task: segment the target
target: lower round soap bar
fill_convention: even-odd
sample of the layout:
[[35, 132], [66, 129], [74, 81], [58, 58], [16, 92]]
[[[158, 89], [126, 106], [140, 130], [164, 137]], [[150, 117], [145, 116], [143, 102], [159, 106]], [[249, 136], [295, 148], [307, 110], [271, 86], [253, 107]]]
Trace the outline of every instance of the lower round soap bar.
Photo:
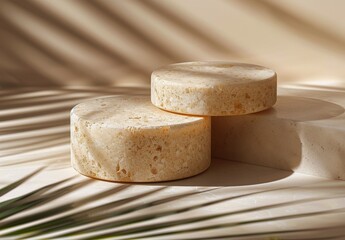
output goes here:
[[116, 96], [90, 100], [75, 106], [71, 112], [71, 158], [72, 166], [79, 172], [87, 176], [105, 180], [125, 182], [151, 182], [173, 180], [189, 177], [202, 172], [209, 167], [211, 159], [211, 121], [209, 117], [194, 117], [174, 114], [158, 109], [152, 105], [148, 96]]

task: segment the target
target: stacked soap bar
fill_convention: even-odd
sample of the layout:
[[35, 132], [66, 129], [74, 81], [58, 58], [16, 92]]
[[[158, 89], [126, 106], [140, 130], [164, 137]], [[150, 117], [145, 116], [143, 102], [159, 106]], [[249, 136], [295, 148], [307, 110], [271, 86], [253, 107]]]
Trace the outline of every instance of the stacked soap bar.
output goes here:
[[193, 62], [189, 63], [175, 64], [160, 68], [153, 72], [151, 82], [151, 100], [154, 105], [165, 110], [183, 114], [210, 116], [218, 116], [241, 115], [261, 111], [271, 107], [276, 102], [277, 92], [277, 79], [274, 71], [257, 65], [222, 62]]
[[274, 71], [257, 65], [243, 64], [224, 62], [192, 62], [169, 65], [153, 72], [151, 82], [151, 102], [149, 97], [137, 96], [116, 96], [91, 100], [78, 105], [71, 111], [71, 156], [72, 166], [81, 173], [91, 177], [105, 180], [127, 182], [151, 182], [173, 180], [193, 176], [207, 169], [211, 160], [211, 121], [210, 116], [225, 116], [240, 115], [257, 112], [271, 107], [276, 101], [276, 75]]

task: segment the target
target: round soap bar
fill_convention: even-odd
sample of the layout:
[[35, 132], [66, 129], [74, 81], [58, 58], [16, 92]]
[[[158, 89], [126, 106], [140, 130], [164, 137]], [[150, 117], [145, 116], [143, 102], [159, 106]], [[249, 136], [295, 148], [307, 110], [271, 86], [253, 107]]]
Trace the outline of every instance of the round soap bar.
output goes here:
[[175, 114], [160, 110], [152, 105], [148, 96], [116, 96], [90, 100], [75, 106], [71, 112], [71, 158], [72, 166], [79, 172], [87, 176], [99, 179], [124, 182], [153, 182], [179, 179], [195, 175], [202, 172], [208, 168], [211, 160], [211, 121], [209, 117], [194, 117]]
[[151, 100], [154, 105], [158, 107], [169, 111], [186, 114], [214, 116], [241, 115], [260, 111], [269, 108], [275, 104], [277, 92], [277, 79], [276, 74], [273, 70], [260, 66], [249, 64], [225, 62], [216, 61], [214, 62], [189, 62], [169, 65], [158, 69], [153, 72], [151, 78]]

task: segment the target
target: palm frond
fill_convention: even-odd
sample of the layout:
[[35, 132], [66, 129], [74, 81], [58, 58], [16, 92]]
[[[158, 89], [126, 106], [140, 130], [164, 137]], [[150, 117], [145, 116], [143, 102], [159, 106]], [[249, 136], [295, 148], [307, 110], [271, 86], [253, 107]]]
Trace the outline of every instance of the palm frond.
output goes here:
[[[239, 226], [244, 226], [283, 220], [296, 219], [345, 213], [344, 207], [316, 211], [291, 214], [282, 214], [277, 216], [240, 220], [225, 220], [227, 217], [272, 210], [287, 207], [292, 208], [297, 205], [327, 200], [343, 199], [345, 195], [337, 193], [324, 196], [312, 197], [266, 205], [225, 211], [221, 213], [205, 214], [193, 217], [188, 216], [194, 211], [202, 211], [214, 205], [234, 202], [240, 200], [272, 193], [278, 194], [285, 191], [289, 191], [300, 188], [306, 190], [315, 186], [287, 187], [259, 190], [233, 196], [191, 204], [181, 207], [176, 203], [195, 197], [221, 190], [223, 188], [207, 188], [196, 191], [188, 191], [167, 196], [154, 197], [161, 192], [166, 191], [170, 187], [156, 187], [143, 192], [139, 192], [122, 198], [121, 193], [133, 185], [121, 184], [98, 193], [85, 195], [74, 201], [61, 201], [43, 209], [27, 214], [42, 206], [49, 206], [47, 203], [61, 199], [75, 190], [85, 187], [94, 181], [89, 179], [72, 183], [68, 183], [73, 179], [69, 178], [39, 188], [21, 196], [0, 202], [0, 238], [26, 238], [43, 239], [47, 238], [66, 239], [85, 239], [118, 238], [123, 239], [158, 238], [168, 236], [177, 236], [181, 234], [191, 234], [220, 229], [229, 229]], [[308, 232], [314, 230], [310, 228], [302, 229], [288, 229], [277, 231], [259, 231], [255, 233], [230, 233], [226, 235], [216, 234], [211, 238], [234, 238]], [[4, 195], [19, 186], [40, 171], [40, 169], [31, 174], [1, 189], [0, 193]], [[95, 206], [87, 206], [108, 197], [116, 198], [115, 200]], [[336, 186], [326, 185], [322, 186], [318, 185], [318, 190], [331, 189]], [[340, 229], [341, 225], [326, 229]], [[199, 236], [198, 239], [210, 239]], [[220, 221], [215, 224], [212, 220]]]
[[[191, 207], [143, 216], [127, 219], [124, 221], [119, 221], [113, 222], [96, 227], [91, 227], [86, 230], [62, 235], [65, 237], [77, 234], [94, 233], [100, 231], [98, 235], [95, 234], [91, 236], [93, 237], [79, 238], [82, 239], [103, 238], [123, 236], [131, 234], [143, 233], [166, 228], [178, 226], [184, 226], [191, 223], [196, 223], [228, 216], [233, 215], [270, 209], [302, 203], [306, 203], [314, 201], [318, 201], [324, 199], [333, 199], [336, 197], [325, 197], [327, 198], [305, 199], [291, 202], [276, 204], [260, 207], [251, 208], [237, 211], [231, 211], [223, 213], [204, 216], [199, 217], [189, 218], [161, 223], [156, 223], [138, 227], [128, 228], [124, 230], [110, 231], [114, 226], [118, 227], [123, 225], [127, 225], [141, 221], [145, 221], [166, 216], [168, 215], [177, 214], [190, 211], [194, 209], [198, 209], [204, 206], [212, 205], [212, 202], [200, 205], [195, 205]], [[226, 228], [240, 225], [264, 222], [288, 219], [295, 219], [300, 217], [315, 216], [326, 214], [338, 213], [345, 212], [345, 208], [337, 208], [339, 209], [322, 211], [308, 213], [294, 214], [292, 215], [275, 217], [236, 222], [226, 223], [222, 224], [208, 225], [204, 227], [199, 227], [189, 228], [186, 230], [167, 231], [163, 233], [143, 235], [143, 237], [153, 237], [176, 234], [218, 229], [219, 228]], [[104, 230], [108, 232], [105, 234], [101, 232]], [[338, 197], [344, 199], [344, 195]], [[224, 199], [225, 202], [228, 199]]]
[[10, 216], [12, 216], [25, 210], [30, 208], [31, 209], [54, 200], [74, 190], [85, 186], [91, 183], [91, 180], [86, 180], [82, 182], [70, 185], [45, 194], [49, 190], [53, 189], [66, 181], [67, 180], [62, 180], [62, 181], [46, 186], [22, 196], [9, 201], [6, 207], [7, 210], [3, 209], [0, 216], [0, 221]]

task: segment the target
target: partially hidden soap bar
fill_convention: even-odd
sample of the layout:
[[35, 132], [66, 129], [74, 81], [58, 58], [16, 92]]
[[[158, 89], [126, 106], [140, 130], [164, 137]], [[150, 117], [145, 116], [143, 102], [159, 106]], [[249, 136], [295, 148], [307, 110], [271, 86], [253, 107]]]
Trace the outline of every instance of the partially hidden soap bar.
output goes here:
[[277, 89], [277, 79], [276, 74], [273, 70], [260, 66], [249, 64], [216, 61], [212, 62], [189, 62], [169, 65], [158, 69], [153, 72], [151, 76], [151, 100], [154, 105], [162, 109], [178, 113], [195, 115], [218, 116], [238, 115], [247, 114], [264, 110], [274, 105], [276, 101]]
[[210, 117], [194, 117], [174, 114], [158, 109], [152, 105], [148, 96], [116, 96], [90, 100], [76, 106], [71, 112], [71, 158], [72, 166], [79, 172], [87, 176], [105, 180], [127, 182], [153, 182], [179, 179], [195, 175], [202, 172], [208, 168], [211, 160], [211, 128]]

